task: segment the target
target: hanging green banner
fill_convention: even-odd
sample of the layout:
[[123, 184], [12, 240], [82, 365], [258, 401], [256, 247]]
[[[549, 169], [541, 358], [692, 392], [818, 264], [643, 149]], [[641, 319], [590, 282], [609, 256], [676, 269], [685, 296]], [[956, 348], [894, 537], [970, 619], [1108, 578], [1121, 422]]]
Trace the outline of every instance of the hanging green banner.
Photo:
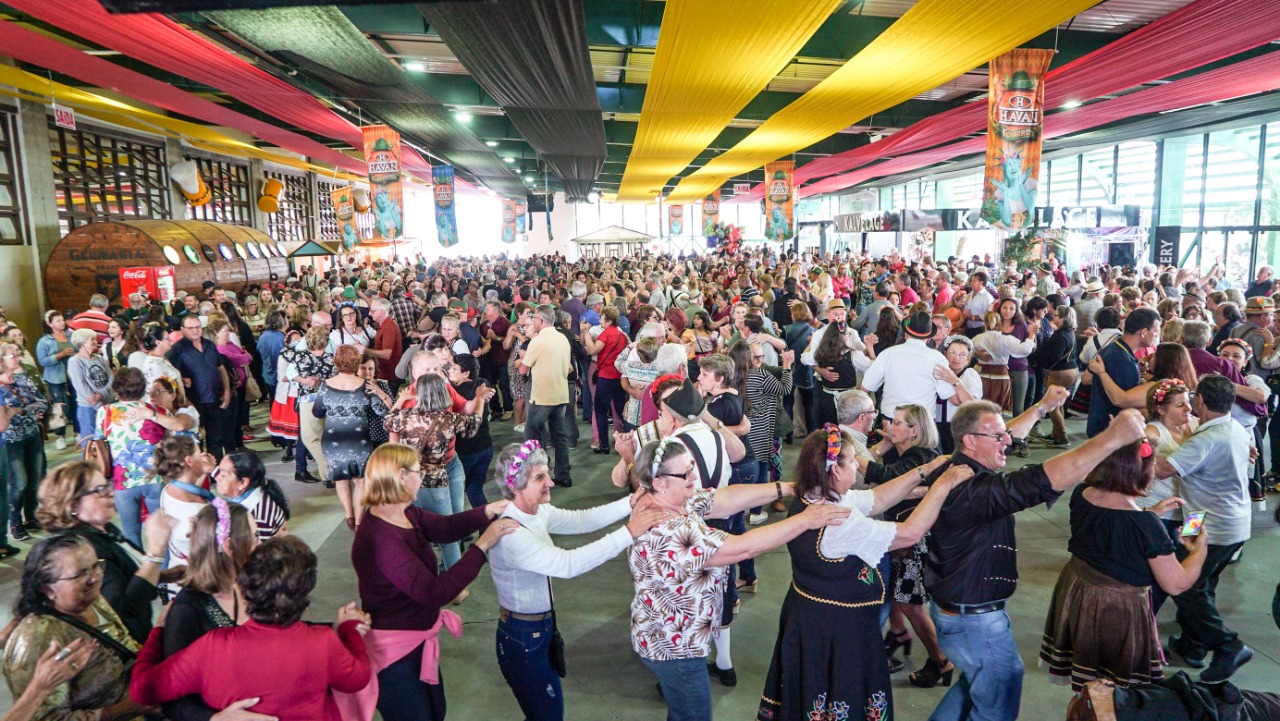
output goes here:
[[436, 165], [432, 167], [433, 190], [438, 238], [441, 245], [446, 248], [457, 244], [459, 240], [457, 229], [456, 212], [454, 203], [455, 193], [455, 181], [454, 168], [449, 165]]

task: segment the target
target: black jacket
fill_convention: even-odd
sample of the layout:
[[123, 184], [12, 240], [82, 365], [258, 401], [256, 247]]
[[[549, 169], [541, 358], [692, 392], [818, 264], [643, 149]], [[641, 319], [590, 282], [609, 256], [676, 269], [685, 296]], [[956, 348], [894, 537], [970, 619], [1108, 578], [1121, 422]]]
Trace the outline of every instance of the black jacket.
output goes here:
[[133, 546], [123, 537], [115, 526], [108, 524], [105, 533], [83, 523], [71, 529], [86, 538], [93, 547], [97, 557], [105, 562], [101, 593], [103, 597], [120, 617], [132, 637], [140, 644], [145, 642], [152, 628], [152, 603], [159, 595], [158, 587], [142, 578], [136, 576], [139, 566], [125, 549], [126, 545], [132, 548], [141, 556], [142, 551]]

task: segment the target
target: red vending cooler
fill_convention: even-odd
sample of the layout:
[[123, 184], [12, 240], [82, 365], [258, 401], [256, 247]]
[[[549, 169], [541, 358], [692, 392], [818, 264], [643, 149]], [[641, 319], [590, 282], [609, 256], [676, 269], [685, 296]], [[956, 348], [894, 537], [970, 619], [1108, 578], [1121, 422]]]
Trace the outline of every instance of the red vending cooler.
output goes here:
[[141, 293], [151, 300], [172, 301], [176, 296], [174, 270], [173, 266], [160, 266], [156, 267], [143, 267], [121, 268], [119, 274], [122, 299], [127, 300], [129, 295], [136, 292]]

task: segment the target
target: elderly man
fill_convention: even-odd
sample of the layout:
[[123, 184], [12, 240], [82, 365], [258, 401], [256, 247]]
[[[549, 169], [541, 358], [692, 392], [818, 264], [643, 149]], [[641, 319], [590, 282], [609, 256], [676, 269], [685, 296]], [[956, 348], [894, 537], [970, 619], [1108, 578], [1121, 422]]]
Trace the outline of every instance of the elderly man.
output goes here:
[[1244, 294], [1246, 299], [1261, 296], [1268, 296], [1274, 291], [1273, 268], [1269, 265], [1263, 265], [1258, 268], [1255, 281], [1246, 289]]
[[[836, 395], [835, 404], [840, 427], [851, 435], [854, 441], [853, 446], [856, 456], [871, 461], [877, 460], [869, 451], [867, 445], [868, 434], [873, 430], [877, 416], [873, 398], [862, 390], [850, 389]], [[861, 471], [857, 472], [861, 482]]]
[[947, 367], [947, 361], [943, 354], [927, 346], [926, 341], [935, 334], [936, 329], [927, 310], [913, 315], [904, 326], [905, 339], [903, 343], [886, 348], [872, 363], [862, 379], [863, 391], [874, 392], [883, 389], [880, 412], [886, 419], [892, 419], [899, 405], [913, 404], [931, 409], [939, 400], [946, 401], [956, 392], [952, 385], [935, 377], [934, 369], [940, 366]]
[[[976, 474], [947, 498], [932, 533], [925, 568], [925, 585], [932, 597], [931, 616], [937, 628], [939, 645], [961, 674], [931, 715], [932, 721], [958, 721], [970, 719], [1018, 719], [1024, 668], [1004, 605], [1017, 588], [1018, 576], [1014, 513], [1041, 504], [1052, 504], [1064, 492], [1078, 485], [1102, 459], [1143, 437], [1146, 422], [1139, 411], [1131, 409], [1119, 413], [1106, 431], [1074, 449], [1045, 461], [1005, 473], [1006, 449], [1015, 437], [1025, 437], [1036, 422], [1067, 400], [1067, 390], [1053, 385], [1041, 401], [1006, 426], [999, 406], [987, 401], [971, 401], [960, 406], [951, 422], [955, 451], [952, 462], [969, 466]], [[934, 470], [930, 480], [943, 473], [949, 464]]]
[[72, 331], [86, 329], [94, 331], [98, 336], [100, 342], [104, 342], [108, 339], [107, 328], [112, 318], [104, 312], [109, 305], [109, 299], [103, 294], [93, 294], [89, 300], [89, 309], [76, 315], [67, 322], [67, 328]]
[[391, 300], [391, 315], [400, 330], [403, 341], [408, 342], [416, 336], [418, 318], [426, 304], [425, 295], [421, 289], [408, 290], [398, 286], [392, 291]]
[[530, 377], [530, 392], [525, 427], [525, 440], [541, 440], [548, 432], [554, 452], [554, 472], [556, 486], [571, 487], [568, 431], [565, 425], [574, 421], [569, 413], [570, 394], [566, 380], [572, 370], [572, 353], [569, 341], [555, 327], [555, 312], [550, 305], [540, 305], [534, 312], [532, 320], [532, 339], [518, 367], [519, 372]]
[[1051, 263], [1047, 262], [1041, 262], [1036, 271], [1038, 279], [1035, 289], [1035, 294], [1046, 298], [1050, 295], [1060, 292], [1061, 287], [1053, 275], [1053, 267]]
[[231, 417], [227, 410], [232, 401], [232, 388], [226, 366], [214, 343], [204, 338], [201, 320], [195, 316], [185, 316], [181, 324], [182, 339], [173, 345], [166, 357], [183, 378], [187, 397], [196, 408], [200, 419], [201, 427], [205, 429], [207, 450], [218, 459], [240, 446], [237, 418]]
[[1186, 321], [1183, 327], [1183, 344], [1187, 349], [1193, 366], [1198, 376], [1202, 377], [1212, 374], [1222, 375], [1232, 382], [1235, 388], [1235, 404], [1256, 417], [1265, 417], [1265, 405], [1269, 392], [1264, 388], [1254, 388], [1248, 385], [1235, 364], [1209, 353], [1206, 348], [1212, 336], [1212, 327], [1205, 321]]
[[1230, 333], [1231, 337], [1244, 340], [1253, 351], [1247, 366], [1248, 373], [1265, 377], [1273, 370], [1264, 368], [1261, 362], [1265, 356], [1272, 353], [1274, 341], [1273, 328], [1275, 305], [1270, 296], [1263, 295], [1248, 298], [1245, 310], [1245, 322], [1239, 324]]
[[1096, 327], [1094, 318], [1097, 312], [1103, 307], [1102, 296], [1105, 290], [1104, 284], [1096, 277], [1091, 277], [1085, 286], [1082, 299], [1075, 306], [1075, 311], [1077, 318], [1077, 330], [1082, 333], [1086, 330]]
[[388, 382], [394, 393], [399, 381], [395, 371], [403, 351], [403, 343], [400, 329], [391, 314], [391, 302], [384, 298], [374, 298], [370, 303], [370, 317], [377, 329], [372, 345], [364, 351], [377, 360], [377, 377]]
[[951, 275], [946, 271], [939, 271], [935, 280], [935, 289], [933, 301], [933, 309], [935, 313], [940, 313], [951, 301], [954, 291], [951, 285]]
[[508, 362], [510, 351], [504, 347], [504, 341], [512, 324], [503, 314], [500, 301], [487, 301], [483, 311], [483, 318], [478, 329], [485, 340], [485, 344], [479, 356], [483, 378], [488, 381], [490, 386], [500, 392], [500, 396], [495, 395], [491, 407], [493, 415], [501, 420], [509, 420], [513, 413], [513, 399], [511, 395]]
[[1155, 471], [1157, 477], [1178, 476], [1181, 480], [1181, 494], [1189, 509], [1206, 510], [1204, 528], [1209, 540], [1207, 556], [1198, 581], [1188, 590], [1174, 598], [1182, 635], [1170, 637], [1169, 647], [1195, 669], [1203, 667], [1205, 656], [1212, 650], [1214, 658], [1200, 678], [1207, 683], [1219, 683], [1226, 680], [1254, 655], [1225, 624], [1216, 607], [1215, 592], [1221, 574], [1251, 535], [1251, 508], [1248, 487], [1250, 437], [1243, 428], [1229, 416], [1236, 392], [1230, 381], [1219, 375], [1206, 375], [1199, 380], [1192, 408], [1201, 422], [1191, 437], [1166, 458], [1157, 456]]
[[881, 282], [875, 284], [873, 291], [873, 301], [862, 308], [855, 320], [851, 324], [854, 330], [860, 333], [866, 333], [875, 328], [878, 322], [880, 310], [891, 305], [888, 299], [891, 289], [889, 283]]

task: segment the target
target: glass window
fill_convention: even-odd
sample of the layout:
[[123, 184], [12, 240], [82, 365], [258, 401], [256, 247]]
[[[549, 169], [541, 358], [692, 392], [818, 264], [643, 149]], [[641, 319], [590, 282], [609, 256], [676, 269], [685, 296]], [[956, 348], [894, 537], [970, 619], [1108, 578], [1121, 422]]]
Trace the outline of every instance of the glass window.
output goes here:
[[1280, 225], [1280, 123], [1273, 123], [1266, 126], [1266, 142], [1264, 172], [1262, 194], [1262, 204], [1261, 221], [1263, 226], [1274, 225]]
[[50, 138], [55, 197], [62, 233], [94, 221], [171, 218], [169, 180], [164, 146], [154, 139], [143, 139], [107, 133], [82, 125], [73, 130], [57, 127], [50, 116], [48, 130]]
[[1156, 146], [1155, 142], [1139, 141], [1120, 143], [1119, 150], [1119, 160], [1116, 170], [1116, 203], [1120, 205], [1136, 205], [1149, 210], [1154, 206], [1156, 154]]
[[185, 205], [186, 218], [247, 226], [251, 225], [249, 167], [247, 163], [239, 163], [230, 159], [187, 155], [186, 159], [195, 161], [203, 178], [211, 192], [212, 200], [203, 206]]
[[310, 239], [312, 234], [311, 226], [313, 210], [310, 186], [305, 176], [284, 172], [267, 171], [264, 177], [280, 179], [284, 186], [279, 202], [279, 210], [274, 214], [267, 214], [268, 233], [278, 241], [293, 241], [302, 242]]
[[[1182, 165], [1184, 172], [1182, 183], [1183, 191], [1183, 202], [1182, 223], [1183, 228], [1196, 228], [1201, 226], [1201, 217], [1199, 205], [1201, 201], [1203, 158], [1202, 136], [1192, 136], [1186, 140], [1186, 148], [1185, 161]], [[1171, 160], [1177, 160], [1175, 155]]]
[[252, 258], [257, 259], [261, 257], [261, 252], [258, 247], [257, 243], [251, 241], [246, 244], [248, 252]]
[[248, 259], [248, 253], [245, 248], [243, 244], [237, 242], [234, 247], [236, 255], [237, 255], [242, 259]]
[[1050, 163], [1049, 192], [1049, 198], [1043, 202], [1054, 207], [1073, 206], [1080, 205], [1079, 191], [1078, 187], [1079, 179], [1079, 156], [1073, 156], [1068, 158], [1053, 159]]
[[1213, 132], [1209, 137], [1209, 153], [1206, 170], [1204, 226], [1253, 226], [1257, 200], [1257, 182], [1260, 127]]
[[1079, 204], [1083, 206], [1094, 206], [1113, 205], [1115, 196], [1114, 175], [1114, 147], [1107, 147], [1085, 153], [1083, 157]]

